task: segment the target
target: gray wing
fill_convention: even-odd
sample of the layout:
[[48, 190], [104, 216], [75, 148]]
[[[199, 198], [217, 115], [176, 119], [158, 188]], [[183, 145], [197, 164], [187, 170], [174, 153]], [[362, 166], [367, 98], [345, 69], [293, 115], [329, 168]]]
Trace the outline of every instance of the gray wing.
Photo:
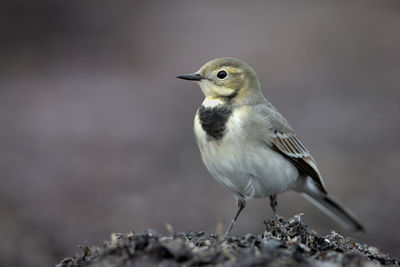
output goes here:
[[260, 114], [264, 120], [266, 120], [269, 127], [268, 145], [275, 150], [280, 153], [290, 161], [303, 173], [311, 177], [314, 181], [317, 187], [323, 192], [327, 194], [326, 188], [323, 180], [316, 165], [316, 163], [309, 152], [297, 137], [289, 124], [286, 120], [276, 109], [276, 108], [269, 103], [268, 103], [256, 108], [256, 112]]

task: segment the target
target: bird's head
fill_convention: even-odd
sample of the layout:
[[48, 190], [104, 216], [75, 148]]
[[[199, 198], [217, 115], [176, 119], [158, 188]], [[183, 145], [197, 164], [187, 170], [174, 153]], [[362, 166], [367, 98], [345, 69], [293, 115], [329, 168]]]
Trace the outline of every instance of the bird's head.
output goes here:
[[241, 60], [233, 58], [217, 58], [208, 62], [200, 68], [197, 72], [193, 73], [184, 74], [176, 77], [181, 79], [192, 80], [198, 82], [206, 98], [212, 100], [219, 100], [225, 102], [229, 101], [239, 103], [253, 102], [261, 98], [263, 99], [258, 80], [256, 74], [252, 68]]

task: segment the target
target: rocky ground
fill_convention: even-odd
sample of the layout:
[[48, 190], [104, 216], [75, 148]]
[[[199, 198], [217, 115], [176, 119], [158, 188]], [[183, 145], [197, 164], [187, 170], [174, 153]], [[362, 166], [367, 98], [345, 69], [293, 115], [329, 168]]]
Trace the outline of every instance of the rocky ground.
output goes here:
[[334, 266], [366, 266], [399, 265], [399, 261], [384, 254], [376, 248], [363, 244], [334, 232], [326, 236], [322, 236], [313, 231], [308, 230], [307, 226], [301, 222], [299, 215], [289, 219], [270, 220], [265, 222], [266, 230], [260, 235], [247, 234], [241, 237], [233, 236], [225, 238], [217, 234], [207, 234], [199, 232], [174, 233], [171, 226], [167, 226], [172, 235], [165, 236], [149, 231], [145, 233], [111, 234], [111, 240], [100, 247], [82, 247], [80, 252], [74, 257], [67, 257], [57, 264], [57, 267], [88, 266], [110, 267], [115, 266], [203, 266], [207, 265], [228, 266]]

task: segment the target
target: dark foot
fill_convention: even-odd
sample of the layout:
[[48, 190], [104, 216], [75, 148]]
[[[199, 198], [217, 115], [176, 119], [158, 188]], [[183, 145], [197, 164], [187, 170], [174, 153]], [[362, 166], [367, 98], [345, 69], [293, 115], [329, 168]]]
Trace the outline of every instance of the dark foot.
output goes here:
[[224, 236], [226, 238], [228, 235], [229, 237], [230, 232], [238, 217], [240, 213], [244, 208], [246, 206], [246, 202], [242, 199], [238, 199], [237, 202], [238, 209], [234, 217], [233, 217], [232, 221], [227, 230]]
[[276, 194], [269, 196], [270, 200], [270, 205], [273, 211], [274, 215], [274, 219], [277, 220], [279, 219], [279, 215], [278, 215], [276, 207], [277, 205], [277, 199]]

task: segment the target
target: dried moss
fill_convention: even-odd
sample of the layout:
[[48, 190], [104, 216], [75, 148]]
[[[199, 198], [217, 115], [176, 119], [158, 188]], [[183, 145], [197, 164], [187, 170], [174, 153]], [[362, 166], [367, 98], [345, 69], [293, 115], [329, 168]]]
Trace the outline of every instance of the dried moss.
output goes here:
[[260, 235], [247, 234], [241, 237], [231, 236], [225, 239], [215, 234], [207, 234], [200, 232], [177, 233], [170, 236], [163, 236], [149, 231], [145, 233], [111, 234], [111, 241], [107, 242], [101, 247], [82, 247], [82, 251], [74, 257], [69, 257], [62, 260], [56, 267], [89, 266], [100, 266], [104, 267], [115, 266], [201, 266], [208, 265], [239, 266], [320, 266], [327, 263], [333, 266], [394, 265], [399, 265], [399, 261], [382, 253], [377, 249], [342, 236], [335, 232], [325, 236], [320, 236], [314, 231], [309, 231], [306, 225], [300, 221], [300, 215], [288, 220], [281, 218], [277, 220], [270, 220], [265, 222], [266, 230]]

